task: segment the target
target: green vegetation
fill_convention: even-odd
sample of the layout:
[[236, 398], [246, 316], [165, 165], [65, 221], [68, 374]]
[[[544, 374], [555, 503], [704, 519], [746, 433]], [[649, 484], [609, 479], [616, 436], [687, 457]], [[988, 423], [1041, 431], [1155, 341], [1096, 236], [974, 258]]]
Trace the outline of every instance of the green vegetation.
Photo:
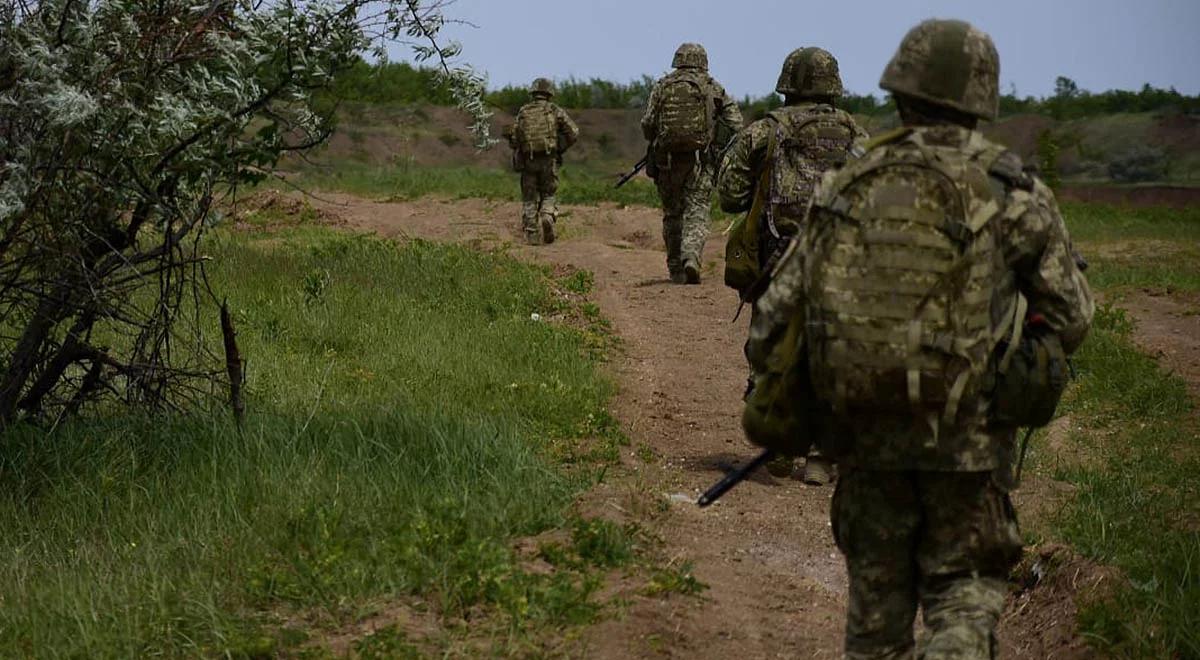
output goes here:
[[1102, 291], [1119, 290], [1123, 288], [1152, 288], [1165, 291], [1200, 291], [1200, 208], [1179, 209], [1157, 208], [1137, 209], [1123, 208], [1106, 205], [1063, 202], [1062, 208], [1071, 230], [1072, 238], [1089, 263], [1088, 279], [1092, 286]]
[[[1140, 113], [1172, 110], [1188, 113], [1200, 112], [1200, 96], [1187, 96], [1173, 89], [1159, 89], [1147, 84], [1137, 91], [1113, 90], [1097, 93], [1081, 90], [1070, 78], [1060, 77], [1056, 80], [1055, 94], [1048, 97], [1019, 96], [1014, 89], [1000, 98], [1001, 116], [1017, 114], [1043, 114], [1062, 120], [1122, 113]], [[360, 62], [342, 74], [336, 86], [337, 99], [375, 103], [427, 103], [437, 105], [454, 105], [449, 93], [435, 84], [435, 76], [431, 70], [413, 67], [405, 63], [374, 65]], [[581, 80], [573, 77], [557, 81], [559, 105], [570, 109], [591, 108], [615, 109], [644, 107], [654, 80], [650, 75], [626, 84], [600, 79]], [[891, 100], [870, 94], [861, 95], [850, 93], [840, 101], [840, 106], [857, 115], [880, 116], [895, 113], [895, 107]], [[513, 111], [529, 99], [525, 85], [510, 85], [488, 92], [485, 101], [497, 108]], [[757, 97], [746, 96], [740, 104], [748, 117], [757, 118], [780, 105], [781, 99], [773, 92]]]
[[[338, 190], [366, 196], [400, 199], [413, 199], [428, 195], [441, 195], [458, 199], [477, 198], [513, 201], [520, 201], [519, 178], [516, 173], [496, 168], [476, 167], [421, 167], [404, 164], [386, 167], [352, 164], [345, 164], [330, 170], [306, 170], [301, 177], [302, 185], [314, 189]], [[644, 177], [631, 181], [618, 190], [613, 187], [617, 178], [614, 173], [603, 173], [591, 168], [569, 164], [560, 171], [559, 202], [565, 204], [596, 204], [610, 201], [620, 204], [655, 206], [659, 202], [653, 183]]]
[[[1128, 582], [1082, 604], [1081, 625], [1090, 642], [1101, 650], [1122, 657], [1198, 657], [1200, 649], [1200, 543], [1196, 525], [1200, 517], [1200, 490], [1194, 477], [1200, 467], [1195, 406], [1180, 378], [1165, 374], [1154, 359], [1138, 349], [1131, 338], [1135, 322], [1117, 307], [1100, 305], [1090, 337], [1073, 360], [1078, 377], [1059, 411], [1071, 418], [1069, 441], [1084, 450], [1089, 461], [1048, 464], [1035, 439], [1030, 452], [1033, 468], [1074, 485], [1074, 494], [1051, 519], [1052, 534], [1099, 563], [1119, 568]], [[1168, 240], [1193, 246], [1200, 235], [1200, 216], [1193, 212], [1119, 210], [1089, 205], [1064, 205], [1073, 236], [1088, 254], [1119, 254]], [[1108, 297], [1119, 297], [1127, 286], [1186, 284], [1192, 291], [1200, 281], [1196, 259], [1182, 260], [1156, 249], [1138, 251], [1137, 265], [1114, 256], [1095, 256], [1088, 279]]]
[[[37, 657], [265, 656], [319, 641], [323, 635], [399, 604], [417, 603], [454, 633], [453, 621], [472, 611], [472, 632], [509, 654], [528, 642], [528, 631], [584, 623], [598, 612], [596, 571], [631, 560], [626, 532], [565, 514], [573, 496], [590, 483], [593, 460], [609, 460], [622, 437], [604, 408], [612, 387], [599, 374], [582, 333], [530, 317], [567, 311], [546, 270], [496, 254], [416, 241], [405, 245], [299, 225], [262, 234], [215, 235], [210, 280], [232, 303], [249, 369], [249, 416], [240, 432], [224, 412], [155, 418], [124, 414], [62, 424], [52, 431], [20, 426], [5, 433], [0, 451], [0, 554], [0, 649]], [[544, 575], [525, 572], [511, 540], [560, 527], [574, 530], [571, 549], [585, 560]], [[409, 639], [397, 631], [379, 633], [355, 644], [364, 657], [393, 657], [450, 641]], [[580, 467], [566, 472], [555, 466], [564, 460]]]
[[1075, 495], [1054, 520], [1056, 533], [1086, 556], [1121, 570], [1129, 583], [1115, 587], [1114, 597], [1085, 603], [1080, 622], [1088, 639], [1101, 648], [1125, 657], [1196, 657], [1200, 652], [1200, 576], [1194, 570], [1200, 560], [1200, 538], [1196, 530], [1200, 492], [1194, 476], [1200, 468], [1200, 453], [1195, 446], [1197, 427], [1193, 404], [1181, 379], [1164, 374], [1155, 361], [1135, 347], [1131, 337], [1133, 323], [1120, 309], [1101, 305], [1089, 340], [1073, 360], [1080, 377], [1062, 407], [1062, 413], [1071, 416], [1073, 430], [1070, 441], [1084, 448], [1094, 460], [1082, 465], [1057, 466], [1052, 475], [1077, 487]]

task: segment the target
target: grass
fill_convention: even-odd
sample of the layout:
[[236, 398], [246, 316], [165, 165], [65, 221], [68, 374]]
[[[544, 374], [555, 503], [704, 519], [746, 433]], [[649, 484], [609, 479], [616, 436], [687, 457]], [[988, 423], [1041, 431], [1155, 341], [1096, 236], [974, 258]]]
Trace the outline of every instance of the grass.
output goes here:
[[[493, 653], [515, 653], [534, 630], [582, 624], [598, 613], [596, 562], [563, 567], [548, 575], [526, 573], [510, 540], [577, 524], [567, 510], [574, 496], [590, 484], [594, 457], [606, 458], [623, 439], [604, 408], [611, 391], [580, 331], [530, 319], [534, 311], [549, 317], [562, 303], [546, 270], [504, 256], [420, 242], [401, 245], [310, 227], [261, 234], [218, 236], [213, 245], [212, 283], [232, 301], [249, 370], [250, 414], [241, 433], [224, 415], [185, 417], [116, 416], [61, 426], [52, 433], [28, 427], [8, 431], [0, 452], [0, 648], [6, 654], [43, 657], [266, 656], [303, 651], [320, 655], [318, 640], [398, 600], [416, 598], [448, 621], [472, 613], [476, 634], [494, 625]], [[417, 647], [400, 633], [360, 641], [365, 657], [395, 657]], [[626, 560], [620, 534], [596, 533], [583, 546], [607, 563]], [[580, 469], [561, 470], [563, 460], [580, 463]]]
[[[306, 188], [337, 190], [370, 197], [385, 197], [391, 199], [413, 199], [428, 195], [446, 196], [457, 199], [480, 198], [520, 202], [519, 177], [517, 173], [496, 168], [478, 167], [424, 167], [400, 165], [386, 167], [344, 163], [331, 170], [305, 170], [298, 183]], [[569, 164], [560, 170], [559, 202], [563, 204], [595, 205], [604, 202], [632, 205], [657, 206], [658, 198], [653, 183], [643, 177], [631, 181], [619, 189], [613, 187], [616, 180], [609, 172]]]
[[[1116, 306], [1100, 305], [1089, 339], [1073, 358], [1078, 377], [1059, 410], [1071, 418], [1072, 442], [1092, 460], [1068, 465], [1039, 461], [1036, 442], [1030, 454], [1033, 467], [1075, 486], [1074, 496], [1052, 516], [1050, 533], [1100, 563], [1119, 568], [1128, 581], [1109, 596], [1082, 603], [1080, 623], [1083, 634], [1099, 649], [1119, 657], [1200, 657], [1200, 490], [1194, 477], [1200, 469], [1200, 435], [1193, 401], [1180, 378], [1165, 373], [1155, 360], [1137, 348], [1133, 339], [1134, 321]], [[1110, 255], [1095, 260], [1088, 274], [1093, 286], [1111, 298], [1131, 286], [1152, 286], [1196, 291], [1197, 261], [1179, 260], [1161, 250], [1143, 249], [1161, 244], [1190, 246], [1200, 235], [1200, 215], [1195, 211], [1115, 210], [1097, 206], [1063, 205], [1072, 234], [1084, 251]], [[1123, 252], [1145, 255], [1134, 264], [1118, 256]], [[1104, 248], [1116, 245], [1121, 249], [1106, 253]]]
[[1157, 208], [1133, 209], [1096, 204], [1062, 203], [1062, 210], [1070, 228], [1072, 238], [1089, 262], [1088, 279], [1094, 288], [1104, 291], [1118, 291], [1130, 288], [1152, 288], [1169, 291], [1200, 291], [1200, 208], [1179, 209]]

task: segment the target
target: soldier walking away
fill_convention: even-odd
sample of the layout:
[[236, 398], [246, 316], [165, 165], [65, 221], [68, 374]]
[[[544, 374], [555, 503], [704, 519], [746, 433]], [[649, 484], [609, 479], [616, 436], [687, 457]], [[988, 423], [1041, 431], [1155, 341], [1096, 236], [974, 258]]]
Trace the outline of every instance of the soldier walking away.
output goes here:
[[529, 89], [533, 100], [518, 110], [515, 123], [505, 129], [504, 134], [513, 150], [513, 169], [521, 174], [522, 212], [522, 225], [527, 242], [532, 245], [553, 243], [556, 236], [558, 169], [562, 163], [562, 156], [578, 139], [579, 129], [565, 111], [551, 101], [556, 92], [553, 82], [545, 78], [536, 78]]
[[[1000, 61], [990, 36], [962, 21], [929, 20], [910, 30], [882, 76], [881, 87], [893, 93], [904, 127], [870, 140], [864, 155], [827, 174], [817, 186], [809, 214], [759, 301], [747, 351], [759, 377], [742, 419], [750, 440], [779, 452], [813, 434], [836, 460], [841, 473], [831, 506], [833, 535], [848, 568], [849, 596], [844, 648], [848, 658], [912, 658], [917, 651], [912, 624], [920, 607], [927, 633], [919, 653], [926, 659], [996, 657], [995, 629], [1005, 603], [1007, 574], [1021, 555], [1021, 540], [1011, 499], [1016, 428], [1047, 424], [1066, 383], [1066, 358], [1085, 338], [1094, 310], [1090, 290], [1072, 255], [1070, 238], [1050, 189], [1023, 170], [1019, 157], [982, 137], [976, 123], [996, 118]], [[812, 434], [813, 425], [832, 427], [832, 431]]]
[[[737, 288], [743, 301], [753, 302], [751, 289], [776, 262], [802, 223], [816, 183], [826, 171], [843, 166], [850, 157], [860, 155], [867, 135], [850, 114], [836, 107], [836, 102], [844, 93], [837, 60], [826, 50], [812, 47], [795, 50], [786, 57], [775, 91], [784, 97], [784, 105], [740, 131], [721, 164], [717, 187], [721, 208], [728, 213], [751, 213], [733, 227], [727, 247], [727, 283]], [[814, 446], [806, 460], [802, 480], [809, 485], [825, 485], [834, 477], [833, 464]], [[790, 476], [794, 467], [794, 458], [783, 454], [767, 465], [770, 472], [778, 477]], [[738, 269], [739, 257], [745, 261], [746, 274], [740, 278], [730, 270]], [[750, 244], [744, 251], [738, 241]]]
[[673, 282], [696, 284], [700, 282], [703, 249], [709, 230], [710, 208], [715, 175], [721, 151], [741, 127], [742, 117], [735, 102], [708, 72], [708, 58], [703, 46], [686, 42], [677, 49], [672, 64], [674, 70], [656, 83], [651, 92], [641, 124], [644, 136], [650, 142], [646, 172], [655, 181], [663, 207], [663, 237], [666, 248], [668, 272]]

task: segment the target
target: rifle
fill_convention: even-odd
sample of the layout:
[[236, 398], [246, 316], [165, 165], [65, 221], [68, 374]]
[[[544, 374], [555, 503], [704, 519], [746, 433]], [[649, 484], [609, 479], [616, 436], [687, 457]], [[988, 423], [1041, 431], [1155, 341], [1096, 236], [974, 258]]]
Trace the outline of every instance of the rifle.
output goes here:
[[771, 450], [764, 450], [763, 452], [742, 467], [732, 471], [703, 493], [697, 501], [697, 505], [702, 508], [711, 505], [727, 492], [746, 478], [757, 469], [775, 457], [775, 452]]
[[649, 156], [647, 155], [635, 164], [632, 171], [622, 176], [620, 180], [615, 184], [615, 188], [619, 188], [621, 187], [633, 178], [645, 168], [647, 164]]

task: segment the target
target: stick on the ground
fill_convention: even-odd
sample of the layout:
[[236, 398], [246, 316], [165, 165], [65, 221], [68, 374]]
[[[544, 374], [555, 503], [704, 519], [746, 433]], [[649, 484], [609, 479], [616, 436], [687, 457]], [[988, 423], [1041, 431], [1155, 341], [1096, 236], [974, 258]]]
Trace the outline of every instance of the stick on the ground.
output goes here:
[[243, 363], [236, 340], [236, 334], [226, 301], [223, 301], [220, 312], [220, 319], [224, 344], [227, 372], [230, 383], [230, 402], [237, 426], [241, 428], [244, 415], [244, 403], [242, 397], [243, 371]]

